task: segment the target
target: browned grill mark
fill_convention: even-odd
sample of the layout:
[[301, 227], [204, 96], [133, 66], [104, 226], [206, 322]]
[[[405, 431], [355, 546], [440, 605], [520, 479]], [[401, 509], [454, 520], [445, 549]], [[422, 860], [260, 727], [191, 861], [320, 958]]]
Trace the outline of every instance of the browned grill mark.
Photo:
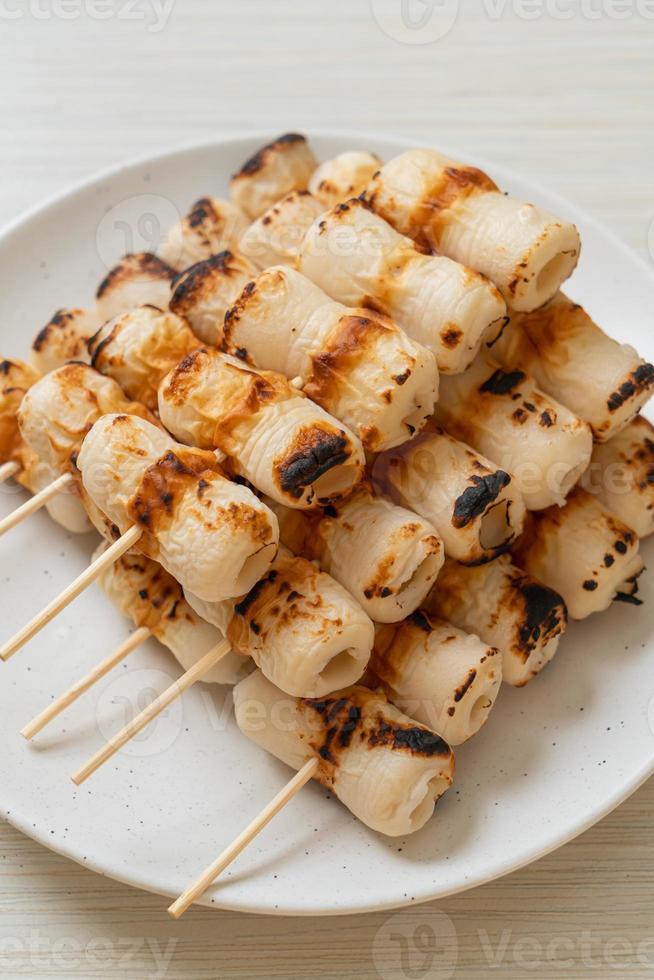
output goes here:
[[244, 617], [247, 615], [248, 611], [261, 595], [268, 584], [276, 581], [279, 573], [276, 569], [271, 569], [263, 578], [256, 583], [253, 587], [240, 601], [235, 604], [234, 609], [237, 615]]
[[464, 683], [457, 688], [454, 693], [454, 700], [456, 703], [460, 702], [476, 679], [477, 671], [475, 668], [471, 668], [468, 673]]
[[37, 352], [41, 351], [55, 331], [65, 329], [77, 316], [81, 315], [83, 311], [78, 309], [74, 310], [58, 309], [51, 319], [39, 332], [33, 342], [32, 349]]
[[361, 687], [352, 687], [337, 697], [322, 699], [302, 699], [300, 703], [308, 710], [318, 715], [321, 720], [322, 729], [311, 741], [313, 750], [329, 767], [320, 777], [324, 782], [333, 777], [333, 767], [338, 767], [344, 754], [355, 738], [371, 750], [383, 747], [417, 756], [428, 758], [436, 756], [451, 758], [451, 750], [441, 737], [424, 727], [417, 725], [406, 725], [385, 719], [377, 696]]
[[227, 249], [196, 263], [174, 277], [172, 281], [173, 293], [168, 307], [177, 314], [182, 315], [192, 307], [201, 299], [210, 294], [213, 285], [217, 278], [234, 278], [239, 272], [238, 263], [233, 253]]
[[279, 149], [290, 147], [299, 143], [306, 143], [306, 138], [300, 134], [292, 133], [287, 133], [261, 148], [243, 164], [239, 171], [233, 175], [232, 180], [235, 180], [241, 177], [252, 176], [256, 174], [263, 169], [270, 154]]
[[613, 413], [620, 409], [624, 404], [635, 396], [647, 391], [654, 386], [654, 366], [649, 363], [644, 363], [638, 367], [620, 387], [610, 395], [607, 401], [607, 406], [610, 412]]
[[[450, 165], [443, 168], [425, 191], [410, 217], [411, 228], [410, 233], [420, 245], [437, 246], [443, 231], [449, 222], [448, 210], [455, 204], [477, 194], [498, 191], [498, 187], [487, 174], [475, 167]], [[379, 204], [373, 180], [371, 193], [366, 194], [367, 201], [374, 207]], [[382, 206], [379, 212], [385, 217], [391, 217]]]
[[106, 324], [101, 327], [95, 334], [90, 337], [87, 343], [88, 350], [91, 358], [91, 367], [97, 370], [101, 370], [101, 366], [103, 354], [108, 346], [113, 342], [118, 333], [119, 328], [119, 324], [116, 322], [112, 328], [104, 333]]
[[165, 623], [193, 615], [184, 598], [182, 587], [168, 572], [155, 562], [140, 555], [132, 555], [128, 553], [120, 558], [111, 573], [116, 576], [125, 604], [125, 608], [136, 627], [146, 627], [156, 635], [163, 634], [161, 638], [165, 639]]
[[126, 254], [120, 261], [108, 274], [101, 283], [96, 292], [96, 298], [100, 299], [108, 292], [124, 281], [130, 281], [134, 273], [140, 273], [145, 276], [154, 279], [167, 279], [172, 282], [176, 274], [175, 270], [153, 253], [147, 252]]
[[455, 324], [448, 324], [440, 331], [440, 337], [444, 346], [450, 350], [457, 349], [463, 338], [463, 331]]

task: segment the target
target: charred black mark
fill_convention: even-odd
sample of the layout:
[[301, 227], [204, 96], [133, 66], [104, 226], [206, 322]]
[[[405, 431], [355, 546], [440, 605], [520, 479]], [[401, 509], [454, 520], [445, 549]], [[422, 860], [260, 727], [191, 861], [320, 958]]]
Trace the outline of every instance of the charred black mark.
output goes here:
[[263, 590], [269, 582], [274, 582], [278, 574], [277, 570], [271, 569], [265, 577], [258, 581], [244, 597], [241, 601], [235, 604], [234, 609], [237, 615], [244, 617], [251, 606], [258, 598]]
[[49, 323], [39, 331], [32, 345], [32, 349], [38, 352], [42, 349], [44, 345], [47, 341], [52, 327], [63, 327], [73, 319], [73, 315], [69, 312], [63, 309], [58, 309], [49, 322]]
[[606, 553], [604, 557], [604, 564], [606, 568], [610, 568], [614, 563], [615, 559], [610, 553]]
[[404, 385], [408, 379], [411, 375], [411, 371], [412, 370], [408, 369], [401, 374], [392, 377], [393, 380], [400, 386]]
[[643, 605], [643, 600], [639, 599], [636, 594], [632, 594], [621, 592], [617, 592], [613, 600], [636, 606], [640, 606]]
[[590, 592], [595, 591], [598, 587], [598, 583], [593, 580], [587, 580], [583, 582], [583, 589]]
[[202, 225], [209, 217], [216, 217], [216, 213], [210, 199], [205, 197], [200, 199], [193, 205], [187, 218], [189, 227], [196, 228]]
[[248, 357], [248, 353], [246, 348], [242, 347], [237, 347], [234, 351], [235, 356], [243, 361], [247, 361]]
[[627, 553], [628, 549], [627, 544], [621, 540], [617, 540], [614, 544], [614, 548], [619, 554], [624, 555]]
[[115, 327], [101, 340], [97, 342], [100, 335], [105, 327], [101, 327], [87, 342], [87, 347], [91, 356], [91, 366], [95, 368], [105, 348], [113, 341], [115, 333]]
[[331, 469], [346, 462], [349, 456], [347, 449], [348, 443], [345, 437], [326, 433], [321, 433], [317, 444], [301, 449], [290, 456], [280, 467], [280, 478], [282, 490], [297, 498], [301, 497], [306, 487], [311, 485]]
[[610, 412], [615, 412], [627, 401], [631, 398], [638, 392], [646, 389], [654, 385], [654, 366], [648, 362], [639, 366], [631, 375], [630, 379], [624, 382], [616, 391], [612, 393], [607, 402], [607, 405]]
[[567, 622], [567, 609], [561, 596], [553, 590], [536, 582], [527, 581], [520, 579], [515, 584], [524, 600], [526, 618], [519, 631], [521, 645], [529, 649], [540, 639], [541, 635], [549, 635], [563, 622]]
[[432, 630], [431, 624], [425, 613], [420, 610], [415, 610], [407, 619], [411, 622], [418, 628], [429, 634]]
[[455, 502], [453, 514], [453, 525], [457, 528], [462, 528], [468, 525], [475, 519], [484, 513], [490, 503], [496, 500], [500, 493], [510, 482], [510, 475], [501, 469], [483, 477], [476, 475], [471, 476], [472, 485], [467, 488]]
[[370, 734], [369, 746], [388, 745], [397, 750], [407, 750], [413, 754], [429, 757], [436, 756], [450, 756], [450, 748], [442, 738], [428, 729], [416, 727], [405, 728], [400, 726], [392, 725], [380, 719], [378, 730]]
[[497, 395], [505, 395], [509, 393], [527, 377], [524, 372], [520, 371], [506, 372], [499, 369], [478, 389], [482, 392], [485, 392]]
[[220, 252], [194, 264], [174, 277], [171, 284], [174, 293], [173, 300], [178, 301], [194, 291], [199, 284], [205, 279], [207, 272], [215, 270], [226, 271], [234, 257], [232, 251], [224, 250]]
[[554, 423], [551, 415], [549, 411], [546, 410], [541, 413], [540, 420], [540, 424], [545, 427], [551, 427]]
[[148, 590], [146, 589], [141, 589], [138, 594], [141, 599], [144, 600], [148, 599]]
[[[167, 278], [172, 282], [175, 277], [175, 270], [154, 254], [149, 252], [133, 253], [125, 255], [118, 265], [112, 269], [98, 287], [95, 298], [100, 298], [118, 281], [125, 277], [127, 268], [131, 266], [141, 272], [157, 277]], [[57, 322], [54, 317], [52, 323]]]
[[249, 625], [250, 629], [258, 636], [261, 632], [261, 626], [254, 620], [250, 620]]
[[346, 749], [351, 743], [354, 734], [361, 721], [361, 709], [347, 698], [341, 698], [334, 700], [329, 699], [323, 700], [304, 699], [303, 703], [323, 717], [325, 725], [329, 726], [326, 730], [323, 744], [317, 751], [324, 760], [332, 763], [336, 762], [332, 749], [334, 742], [342, 749]]
[[477, 673], [476, 669], [472, 668], [469, 671], [465, 681], [455, 692], [454, 697], [455, 702], [460, 702], [476, 679]]

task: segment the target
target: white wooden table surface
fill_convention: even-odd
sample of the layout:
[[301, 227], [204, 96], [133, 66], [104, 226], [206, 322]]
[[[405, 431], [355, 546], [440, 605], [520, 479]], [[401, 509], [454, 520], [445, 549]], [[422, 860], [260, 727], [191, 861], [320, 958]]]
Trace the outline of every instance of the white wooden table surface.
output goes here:
[[[652, 262], [654, 209], [654, 4], [649, 0], [456, 0], [410, 1], [408, 28], [401, 21], [401, 0], [7, 0], [0, 0], [0, 222], [96, 169], [182, 142], [244, 128], [281, 130], [333, 126], [412, 135], [508, 163], [544, 181], [592, 211]], [[104, 880], [52, 854], [7, 827], [0, 827], [0, 971], [2, 977], [231, 978], [460, 978], [654, 976], [654, 783], [650, 783], [604, 822], [552, 856], [495, 884], [395, 917], [386, 914], [323, 920], [270, 919], [198, 909], [176, 924], [167, 918], [162, 900]], [[447, 914], [455, 925], [458, 950], [431, 951], [430, 939]]]

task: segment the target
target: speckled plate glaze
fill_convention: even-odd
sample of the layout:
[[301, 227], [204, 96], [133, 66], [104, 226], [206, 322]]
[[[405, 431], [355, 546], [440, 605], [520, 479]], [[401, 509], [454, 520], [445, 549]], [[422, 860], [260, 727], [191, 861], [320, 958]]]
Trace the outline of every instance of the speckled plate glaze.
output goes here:
[[[308, 915], [371, 911], [440, 897], [480, 884], [533, 861], [588, 828], [633, 792], [654, 770], [654, 578], [643, 577], [643, 608], [621, 605], [571, 629], [554, 663], [524, 691], [504, 688], [484, 732], [457, 751], [457, 781], [423, 831], [406, 840], [385, 839], [364, 827], [317, 785], [307, 786], [205, 896], [204, 904], [253, 912]], [[0, 670], [0, 810], [12, 824], [47, 846], [112, 878], [164, 895], [177, 895], [247, 823], [291, 775], [288, 769], [242, 738], [232, 720], [231, 698], [199, 685], [78, 790], [68, 776], [112, 733], [180, 673], [168, 653], [153, 641], [138, 651], [29, 745], [17, 732], [30, 718], [127, 635], [129, 626], [94, 587]], [[256, 134], [190, 147], [122, 167], [77, 187], [20, 219], [1, 236], [0, 348], [5, 355], [22, 356], [35, 332], [58, 306], [88, 304], [107, 267], [125, 251], [152, 247], [161, 231], [202, 194], [225, 194], [228, 177], [270, 134]], [[472, 159], [491, 173], [504, 188], [576, 221], [585, 245], [580, 267], [567, 288], [616, 338], [633, 343], [652, 360], [651, 309], [654, 281], [651, 271], [620, 242], [568, 202], [501, 167]], [[0, 541], [2, 632], [8, 636], [85, 566], [96, 541], [71, 538], [40, 514]], [[401, 141], [352, 133], [315, 133], [312, 142], [322, 159], [348, 148], [368, 148], [386, 159], [409, 147]], [[21, 493], [7, 487], [0, 494], [2, 516], [21, 501]], [[653, 544], [643, 549], [652, 564]]]

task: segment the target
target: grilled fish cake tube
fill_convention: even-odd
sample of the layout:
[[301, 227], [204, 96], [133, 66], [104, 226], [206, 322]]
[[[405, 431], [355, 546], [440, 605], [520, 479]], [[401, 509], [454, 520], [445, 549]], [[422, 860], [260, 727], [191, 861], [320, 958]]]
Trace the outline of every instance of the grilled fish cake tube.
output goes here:
[[176, 270], [151, 252], [126, 254], [110, 271], [98, 288], [96, 295], [96, 312], [100, 324], [140, 306], [153, 306], [163, 310], [168, 308], [172, 281], [176, 274]]
[[312, 757], [321, 760], [316, 779], [337, 797], [355, 816], [371, 829], [390, 836], [403, 836], [420, 829], [432, 816], [436, 802], [451, 785], [454, 773], [454, 757], [448, 745], [440, 736], [409, 718], [387, 701], [383, 694], [357, 686], [348, 688], [326, 699], [291, 699], [256, 671], [234, 688], [235, 717], [241, 731], [251, 740], [297, 771]]
[[72, 360], [85, 362], [89, 361], [87, 342], [97, 329], [99, 321], [89, 312], [82, 309], [59, 309], [44, 328], [38, 333], [33, 342], [30, 353], [30, 364], [41, 374], [46, 374]]
[[185, 321], [171, 312], [166, 312], [150, 306], [143, 306], [129, 311], [104, 324], [90, 340], [89, 345], [92, 366], [99, 372], [112, 378], [118, 383], [128, 396], [142, 403], [152, 410], [157, 409], [157, 390], [162, 380], [172, 367], [201, 344]]
[[155, 559], [186, 588], [210, 602], [244, 593], [265, 573], [276, 551], [278, 536], [277, 519], [249, 489], [227, 480], [212, 454], [178, 445], [165, 433], [145, 420], [132, 416], [112, 414], [99, 419], [84, 440], [77, 462], [85, 491], [99, 509], [123, 533], [134, 524], [144, 530], [136, 548], [148, 557]]
[[505, 555], [490, 563], [472, 568], [447, 559], [437, 583], [424, 603], [424, 609], [451, 622], [468, 633], [475, 634], [502, 653], [503, 679], [513, 686], [522, 687], [537, 675], [556, 653], [561, 637], [567, 626], [567, 611], [565, 603], [560, 595], [521, 570]]
[[588, 425], [563, 405], [542, 393], [536, 386], [534, 379], [521, 370], [505, 371], [486, 355], [480, 355], [465, 374], [442, 379], [439, 401], [434, 418], [457, 438], [466, 442], [511, 473], [522, 493], [528, 510], [540, 510], [555, 504], [562, 506], [567, 495], [589, 465], [592, 453], [592, 433]]
[[21, 402], [18, 411], [18, 424], [25, 443], [43, 461], [60, 474], [70, 468], [71, 456], [78, 451], [85, 436], [97, 420], [108, 413], [138, 415], [150, 420], [154, 418], [143, 406], [126, 398], [121, 388], [113, 379], [105, 377], [87, 365], [74, 363], [63, 366], [44, 376], [30, 387]]
[[[145, 627], [169, 650], [184, 669], [188, 670], [223, 639], [222, 634], [213, 626], [200, 618], [185, 599], [180, 585], [162, 566], [141, 554], [128, 552], [104, 571], [98, 581], [101, 588], [112, 602], [137, 628]], [[231, 651], [200, 678], [205, 683], [234, 685], [254, 668], [251, 659]], [[93, 556], [94, 560], [110, 546], [104, 541]]]
[[438, 732], [453, 747], [473, 737], [485, 723], [499, 693], [502, 679], [502, 658], [499, 651], [448, 623], [419, 610], [399, 624], [378, 627], [370, 667], [371, 687], [378, 680], [390, 701], [408, 715]]
[[563, 508], [555, 507], [530, 515], [524, 534], [513, 551], [516, 563], [527, 572], [560, 594], [565, 601], [572, 619], [582, 619], [608, 608], [614, 599], [638, 605], [638, 578], [644, 568], [636, 533], [607, 511], [596, 498], [578, 486], [571, 494]]
[[559, 292], [547, 305], [529, 314], [512, 314], [509, 323], [498, 342], [492, 348], [493, 356], [508, 370], [522, 369], [530, 373], [543, 391], [555, 398], [589, 424], [596, 442], [606, 442], [623, 429], [640, 410], [654, 392], [654, 366], [642, 360], [635, 350], [612, 339], [595, 323], [583, 308]]
[[582, 479], [582, 486], [591, 493], [595, 494], [606, 509], [635, 531], [639, 538], [645, 538], [654, 532], [654, 426], [642, 416], [638, 416], [608, 442], [595, 446], [591, 465]]
[[507, 550], [522, 531], [525, 513], [524, 502], [515, 482], [507, 472], [497, 467], [466, 445], [439, 429], [429, 429], [405, 445], [379, 457], [374, 464], [373, 477], [377, 489], [386, 493], [400, 504], [429, 521], [441, 537], [447, 555], [466, 564], [476, 564], [492, 560]]
[[226, 312], [234, 303], [248, 282], [257, 275], [257, 270], [242, 254], [229, 251], [224, 251], [192, 266], [176, 277], [172, 285], [172, 293], [169, 304], [170, 310], [187, 321], [195, 334], [206, 344], [220, 346], [223, 339], [223, 325]]
[[236, 359], [210, 348], [200, 348], [187, 357], [164, 379], [159, 392], [159, 411], [163, 423], [180, 441], [205, 449], [219, 449], [228, 457], [236, 472], [279, 503], [301, 508], [315, 506], [347, 493], [359, 482], [363, 474], [364, 455], [361, 443], [355, 435], [295, 389], [279, 373], [255, 371]]
[[502, 193], [494, 182], [482, 171], [453, 161], [434, 150], [416, 149], [402, 154], [383, 166], [370, 184], [365, 196], [376, 211], [402, 233], [484, 274], [498, 286], [510, 308], [523, 312], [534, 310], [549, 300], [575, 269], [582, 247], [576, 226], [531, 204], [524, 203]]
[[[40, 377], [36, 370], [28, 364], [18, 361], [0, 360], [0, 463], [15, 462], [21, 467], [13, 478], [33, 495], [49, 485], [61, 475], [61, 466], [40, 459], [36, 452], [27, 445], [20, 431], [18, 415], [23, 399], [29, 388], [38, 382]], [[46, 508], [51, 518], [71, 533], [85, 533], [91, 529], [85, 510], [75, 493], [62, 492], [48, 502]]]
[[215, 603], [204, 602], [190, 592], [186, 593], [188, 601], [201, 617], [216, 626], [231, 642], [235, 650], [251, 656], [267, 678], [287, 693], [301, 697], [319, 697], [359, 680], [366, 669], [373, 645], [374, 629], [372, 622], [350, 594], [337, 582], [304, 558], [296, 556], [281, 547], [268, 572], [248, 593], [238, 599]]
[[345, 500], [329, 506], [323, 512], [307, 513], [272, 505], [279, 521], [281, 540], [295, 553], [316, 562], [347, 589], [371, 618], [378, 623], [398, 622], [418, 608], [438, 576], [444, 560], [443, 544], [434, 527], [426, 520], [384, 498], [375, 496], [368, 485], [361, 485]]
[[236, 248], [238, 242], [248, 225], [248, 218], [233, 202], [210, 197], [203, 197], [194, 203], [189, 212], [171, 229], [158, 250], [158, 256], [165, 263], [177, 271], [181, 271], [226, 249]]
[[348, 151], [320, 164], [312, 175], [308, 185], [308, 190], [326, 207], [332, 207], [347, 200], [357, 197], [363, 192], [382, 165], [382, 161], [374, 154], [363, 151]]
[[496, 287], [482, 276], [446, 257], [423, 254], [411, 240], [399, 234], [361, 200], [355, 199], [339, 205], [319, 217], [307, 231], [299, 254], [298, 269], [335, 299], [350, 306], [366, 306], [388, 315], [414, 339], [434, 352], [442, 373], [459, 373], [467, 368], [484, 342], [496, 338], [504, 323], [506, 305]]
[[230, 180], [230, 195], [235, 204], [253, 220], [257, 218], [280, 199], [293, 191], [306, 189], [310, 178], [318, 165], [305, 137], [294, 133], [288, 133], [259, 149]]
[[295, 191], [278, 201], [251, 224], [240, 240], [239, 249], [260, 271], [275, 264], [296, 266], [305, 234], [319, 215], [324, 212], [324, 205], [307, 191]]
[[390, 320], [366, 310], [349, 308], [333, 301], [307, 278], [293, 270], [278, 266], [267, 270], [247, 285], [224, 319], [224, 349], [257, 367], [276, 371], [291, 379], [302, 378], [304, 394], [355, 431], [368, 451], [377, 452], [399, 445], [421, 429], [433, 411], [438, 391], [438, 371], [434, 355], [424, 347], [412, 340]]

